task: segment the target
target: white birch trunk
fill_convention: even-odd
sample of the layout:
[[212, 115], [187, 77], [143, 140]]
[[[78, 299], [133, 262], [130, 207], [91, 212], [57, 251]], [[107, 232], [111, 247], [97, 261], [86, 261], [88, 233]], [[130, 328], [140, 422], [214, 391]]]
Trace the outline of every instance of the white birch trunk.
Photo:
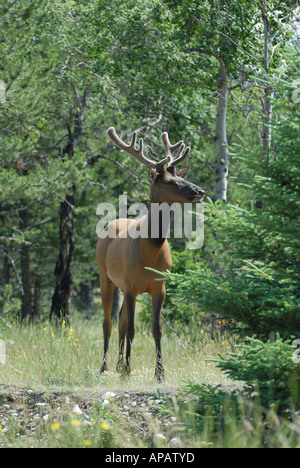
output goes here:
[[220, 60], [220, 68], [218, 84], [218, 107], [216, 121], [216, 137], [217, 157], [215, 167], [215, 177], [213, 197], [213, 201], [221, 200], [226, 204], [227, 198], [228, 176], [228, 168], [229, 156], [227, 136], [227, 127], [226, 123], [228, 103], [227, 69], [224, 63]]
[[[272, 114], [272, 99], [274, 94], [272, 86], [266, 85], [264, 93], [263, 126], [263, 150], [264, 154], [268, 156], [270, 151], [272, 134], [271, 122]], [[262, 0], [262, 15], [264, 26], [264, 55], [263, 64], [265, 72], [269, 75], [269, 54], [270, 32], [269, 33], [270, 26], [268, 18], [267, 5], [265, 0]]]

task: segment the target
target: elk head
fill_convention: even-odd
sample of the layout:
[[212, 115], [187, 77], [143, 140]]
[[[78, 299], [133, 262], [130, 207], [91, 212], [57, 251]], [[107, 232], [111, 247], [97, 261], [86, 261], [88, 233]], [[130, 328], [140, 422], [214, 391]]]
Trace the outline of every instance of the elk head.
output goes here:
[[[132, 140], [129, 145], [125, 144], [117, 135], [114, 127], [110, 127], [107, 132], [110, 138], [117, 147], [126, 152], [143, 164], [149, 167], [149, 180], [151, 187], [151, 203], [167, 203], [169, 204], [178, 203], [182, 204], [187, 203], [199, 203], [204, 195], [204, 190], [196, 185], [189, 182], [184, 179], [190, 167], [188, 166], [178, 170], [176, 166], [187, 158], [190, 152], [190, 147], [185, 148], [185, 144], [181, 141], [171, 146], [168, 135], [165, 131], [161, 136], [166, 153], [166, 157], [162, 160], [158, 162], [145, 157], [144, 152], [144, 139], [140, 139], [138, 150], [136, 147], [137, 133], [133, 132]], [[178, 150], [177, 158], [174, 156]]]

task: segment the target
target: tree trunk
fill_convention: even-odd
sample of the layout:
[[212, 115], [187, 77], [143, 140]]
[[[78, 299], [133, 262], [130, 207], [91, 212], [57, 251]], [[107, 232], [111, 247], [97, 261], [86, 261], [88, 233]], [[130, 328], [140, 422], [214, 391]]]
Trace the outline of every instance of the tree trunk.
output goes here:
[[[21, 247], [21, 273], [23, 288], [22, 302], [21, 315], [21, 320], [23, 321], [27, 319], [32, 320], [32, 298], [31, 289], [32, 281], [31, 277], [30, 254], [30, 245], [23, 243]], [[22, 230], [28, 226], [28, 222], [29, 214], [27, 210], [25, 210], [20, 212], [20, 226]]]
[[54, 274], [56, 279], [56, 285], [52, 300], [52, 303], [50, 315], [50, 321], [54, 317], [59, 321], [64, 320], [67, 325], [70, 321], [70, 300], [72, 285], [71, 263], [74, 250], [74, 215], [75, 193], [75, 185], [73, 185], [71, 193], [67, 195], [65, 201], [61, 203], [60, 222], [60, 251]]
[[219, 64], [218, 89], [217, 91], [218, 97], [218, 105], [216, 121], [216, 133], [214, 137], [217, 149], [217, 155], [214, 173], [215, 177], [214, 186], [214, 190], [212, 198], [213, 201], [222, 200], [225, 204], [227, 200], [228, 172], [229, 155], [227, 137], [227, 117], [228, 99], [227, 68], [225, 63], [221, 57], [216, 53], [203, 49], [195, 48], [191, 48], [189, 52], [195, 52], [213, 57], [218, 60]]
[[[264, 95], [264, 105], [263, 111], [264, 115], [263, 120], [263, 151], [268, 157], [271, 145], [272, 130], [271, 126], [272, 110], [272, 100], [274, 93], [272, 86], [267, 84], [265, 88]], [[268, 18], [268, 14], [266, 1], [262, 0], [262, 15], [264, 26], [264, 55], [263, 64], [266, 74], [269, 74], [269, 54], [270, 32], [270, 24]]]
[[[61, 203], [60, 218], [60, 251], [58, 260], [56, 265], [55, 272], [56, 285], [52, 300], [52, 304], [50, 314], [50, 320], [55, 316], [58, 321], [64, 320], [66, 324], [70, 324], [70, 301], [72, 286], [71, 264], [74, 250], [75, 235], [74, 234], [74, 218], [75, 196], [75, 184], [73, 184], [65, 198], [65, 201]], [[76, 149], [80, 141], [82, 135], [85, 112], [89, 101], [89, 93], [85, 92], [81, 100], [79, 97], [78, 91], [76, 87], [73, 88], [76, 104], [78, 110], [75, 115], [73, 132], [69, 124], [67, 125], [69, 136], [68, 142], [61, 154], [63, 160], [66, 155], [70, 161], [73, 157]]]
[[272, 114], [272, 100], [274, 95], [273, 90], [270, 86], [265, 88], [264, 99], [264, 106], [263, 129], [263, 151], [268, 157], [271, 146], [272, 132], [271, 124]]
[[216, 135], [217, 157], [215, 167], [215, 179], [214, 186], [213, 201], [221, 200], [226, 204], [227, 198], [228, 174], [228, 169], [229, 155], [227, 137], [227, 127], [226, 123], [228, 103], [227, 69], [223, 61], [220, 60], [220, 67], [218, 83], [218, 105], [216, 121]]

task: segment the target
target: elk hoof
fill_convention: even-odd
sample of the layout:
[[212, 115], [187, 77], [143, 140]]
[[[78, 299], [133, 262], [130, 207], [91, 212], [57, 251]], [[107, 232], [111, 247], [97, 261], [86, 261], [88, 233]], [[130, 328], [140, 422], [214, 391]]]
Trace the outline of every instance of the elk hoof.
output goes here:
[[131, 373], [131, 369], [130, 364], [126, 363], [128, 364], [125, 365], [124, 374], [129, 377]]
[[101, 369], [100, 370], [100, 374], [101, 374], [107, 371], [108, 369], [107, 363], [105, 361], [102, 365]]
[[122, 361], [118, 361], [117, 365], [116, 370], [118, 373], [123, 374], [125, 373], [125, 369], [124, 362]]
[[156, 368], [155, 371], [155, 377], [158, 382], [158, 383], [162, 383], [164, 381], [165, 377], [165, 372], [163, 367], [161, 368]]

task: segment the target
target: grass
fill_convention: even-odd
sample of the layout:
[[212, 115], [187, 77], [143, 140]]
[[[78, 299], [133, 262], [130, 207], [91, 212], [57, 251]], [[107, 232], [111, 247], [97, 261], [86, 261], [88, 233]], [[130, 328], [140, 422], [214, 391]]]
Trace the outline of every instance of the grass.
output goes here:
[[[210, 339], [192, 344], [187, 330], [180, 338], [164, 327], [163, 349], [166, 378], [162, 384], [158, 384], [154, 378], [155, 360], [155, 347], [151, 331], [146, 329], [144, 324], [137, 324], [137, 330], [132, 349], [132, 377], [125, 379], [116, 372], [118, 348], [118, 335], [117, 326], [113, 328], [108, 358], [109, 370], [103, 376], [99, 373], [103, 352], [102, 324], [100, 320], [84, 320], [77, 316], [70, 327], [52, 327], [48, 323], [23, 326], [15, 323], [10, 329], [3, 326], [0, 330], [0, 339], [5, 343], [6, 353], [6, 363], [0, 365], [0, 416], [2, 404], [2, 421], [0, 418], [0, 447], [54, 447], [58, 446], [73, 447], [143, 447], [148, 444], [156, 445], [161, 443], [161, 439], [150, 439], [162, 430], [159, 422], [150, 406], [149, 395], [167, 394], [171, 397], [179, 392], [184, 379], [192, 379], [212, 385], [219, 384], [228, 385], [232, 383], [208, 360], [230, 348], [228, 341], [214, 341]], [[103, 394], [112, 392], [129, 397], [114, 405], [111, 401], [108, 408], [104, 405]], [[148, 427], [136, 434], [135, 407], [130, 405], [137, 403], [140, 408], [136, 409], [138, 425]], [[74, 415], [73, 409], [77, 405], [84, 409], [80, 415]], [[20, 397], [14, 395], [14, 388], [23, 390]], [[52, 392], [56, 392], [57, 401], [53, 403]], [[166, 429], [165, 434], [170, 433], [169, 441], [172, 437], [171, 429]], [[143, 413], [151, 417], [146, 422]], [[133, 429], [128, 432], [130, 425]]]
[[[214, 340], [206, 334], [201, 334], [198, 342], [191, 338], [188, 330], [180, 329], [180, 338], [164, 326], [163, 350], [166, 379], [161, 385], [154, 380], [155, 357], [154, 341], [150, 331], [138, 323], [132, 350], [132, 376], [128, 379], [122, 378], [115, 370], [117, 362], [118, 340], [117, 327], [113, 328], [109, 356], [109, 372], [99, 375], [103, 350], [102, 326], [99, 320], [84, 320], [77, 317], [70, 328], [63, 326], [56, 328], [44, 323], [21, 327], [16, 324], [10, 329], [0, 328], [0, 337], [6, 345], [6, 364], [0, 364], [0, 447], [86, 447], [140, 448], [149, 447], [246, 447], [300, 447], [300, 425], [297, 419], [291, 422], [277, 416], [272, 409], [268, 411], [238, 397], [233, 407], [229, 396], [237, 384], [229, 380], [211, 360], [232, 351], [236, 351], [234, 339], [222, 336]], [[106, 397], [109, 393], [116, 393], [115, 398]], [[183, 394], [183, 386], [192, 390]]]
[[[154, 379], [155, 357], [155, 349], [151, 331], [137, 328], [136, 336], [133, 343], [131, 364], [132, 374], [129, 380], [124, 379], [115, 371], [117, 363], [118, 347], [118, 332], [116, 327], [113, 328], [108, 358], [109, 372], [100, 377], [99, 370], [101, 365], [103, 350], [102, 325], [96, 321], [76, 320], [70, 329], [65, 327], [57, 328], [46, 325], [33, 325], [22, 327], [14, 326], [12, 331], [2, 329], [0, 337], [6, 344], [6, 364], [1, 367], [1, 382], [18, 386], [67, 389], [79, 388], [84, 389], [115, 390], [125, 390], [154, 391], [159, 387]], [[208, 360], [231, 348], [227, 341], [219, 341], [207, 340], [192, 346], [187, 335], [180, 339], [175, 335], [165, 333], [162, 344], [166, 374], [166, 379], [160, 388], [177, 389], [183, 379], [194, 379], [209, 384], [230, 384], [230, 381]]]

